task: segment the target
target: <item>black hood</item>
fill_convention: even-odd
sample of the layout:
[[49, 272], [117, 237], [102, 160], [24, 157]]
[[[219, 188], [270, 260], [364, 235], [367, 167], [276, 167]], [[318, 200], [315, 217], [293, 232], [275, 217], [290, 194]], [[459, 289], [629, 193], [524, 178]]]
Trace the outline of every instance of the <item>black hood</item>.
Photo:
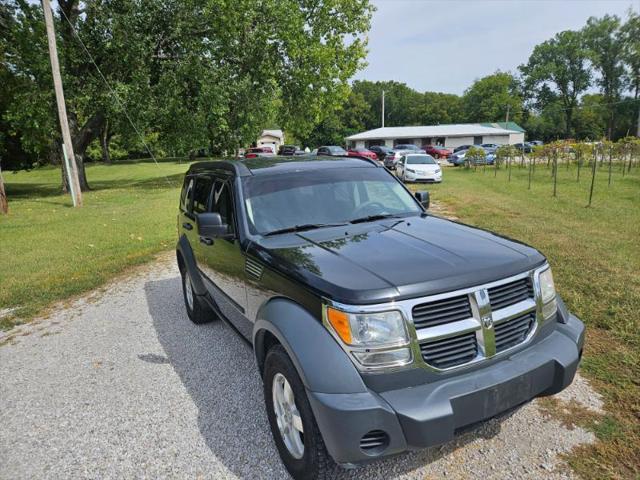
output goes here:
[[425, 216], [342, 227], [336, 227], [265, 238], [255, 245], [258, 254], [278, 270], [301, 281], [321, 294], [339, 302], [354, 304], [365, 304], [435, 294], [489, 282], [520, 273], [542, 264], [546, 259], [534, 248], [486, 231], [432, 216]]

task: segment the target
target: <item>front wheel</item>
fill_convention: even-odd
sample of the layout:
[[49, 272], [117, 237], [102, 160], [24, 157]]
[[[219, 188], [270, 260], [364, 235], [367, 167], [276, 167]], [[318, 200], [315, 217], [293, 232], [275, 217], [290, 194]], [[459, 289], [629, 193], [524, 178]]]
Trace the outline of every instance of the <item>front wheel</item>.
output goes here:
[[202, 324], [207, 323], [215, 319], [215, 314], [207, 304], [195, 294], [190, 276], [186, 269], [181, 270], [183, 295], [188, 316], [191, 321], [196, 324]]
[[294, 366], [284, 349], [279, 345], [270, 349], [265, 360], [264, 375], [264, 393], [267, 413], [273, 437], [283, 463], [290, 474], [295, 480], [310, 479], [326, 480], [334, 478], [339, 468], [328, 453], [314, 417], [304, 387]]

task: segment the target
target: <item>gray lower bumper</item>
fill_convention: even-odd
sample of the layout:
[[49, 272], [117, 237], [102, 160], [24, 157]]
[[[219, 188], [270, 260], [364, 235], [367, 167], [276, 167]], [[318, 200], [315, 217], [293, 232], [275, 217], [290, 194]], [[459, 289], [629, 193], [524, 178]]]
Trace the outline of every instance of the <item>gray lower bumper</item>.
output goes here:
[[[328, 394], [308, 392], [310, 402], [329, 452], [337, 463], [358, 463], [407, 450], [429, 447], [453, 440], [457, 429], [488, 419], [535, 397], [559, 392], [571, 383], [577, 369], [584, 340], [584, 324], [571, 314], [566, 324], [558, 323], [557, 329], [541, 341], [486, 368], [415, 387], [389, 391], [378, 394], [372, 391], [356, 394]], [[371, 430], [381, 430], [387, 433], [389, 442], [385, 450], [369, 454], [360, 449], [360, 438]]]

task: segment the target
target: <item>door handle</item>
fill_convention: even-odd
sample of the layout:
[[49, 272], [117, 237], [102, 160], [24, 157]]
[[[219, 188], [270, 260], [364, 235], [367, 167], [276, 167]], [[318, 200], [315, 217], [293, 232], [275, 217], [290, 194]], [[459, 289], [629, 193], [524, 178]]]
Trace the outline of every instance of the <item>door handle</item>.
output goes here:
[[193, 229], [193, 225], [191, 223], [185, 222], [181, 225], [187, 230], [191, 230]]
[[212, 243], [214, 243], [213, 239], [206, 237], [200, 236], [199, 238], [201, 243], [202, 243], [209, 246], [214, 244]]

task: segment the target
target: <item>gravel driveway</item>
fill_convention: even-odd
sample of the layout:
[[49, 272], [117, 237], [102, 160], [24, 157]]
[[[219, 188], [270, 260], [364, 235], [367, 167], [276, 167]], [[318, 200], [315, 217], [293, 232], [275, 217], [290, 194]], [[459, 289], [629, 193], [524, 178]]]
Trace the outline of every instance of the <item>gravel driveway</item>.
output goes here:
[[[0, 479], [57, 478], [287, 478], [271, 439], [263, 403], [261, 384], [250, 346], [220, 322], [197, 327], [189, 322], [183, 306], [178, 271], [169, 255], [123, 279], [58, 310], [56, 314], [10, 332], [0, 350]], [[593, 435], [579, 428], [567, 429], [557, 420], [544, 416], [534, 402], [510, 414], [491, 421], [446, 446], [403, 455], [344, 474], [348, 478], [483, 478], [569, 478], [573, 477], [558, 455], [582, 443], [594, 441]], [[599, 398], [580, 377], [562, 398], [572, 398], [598, 410]]]

